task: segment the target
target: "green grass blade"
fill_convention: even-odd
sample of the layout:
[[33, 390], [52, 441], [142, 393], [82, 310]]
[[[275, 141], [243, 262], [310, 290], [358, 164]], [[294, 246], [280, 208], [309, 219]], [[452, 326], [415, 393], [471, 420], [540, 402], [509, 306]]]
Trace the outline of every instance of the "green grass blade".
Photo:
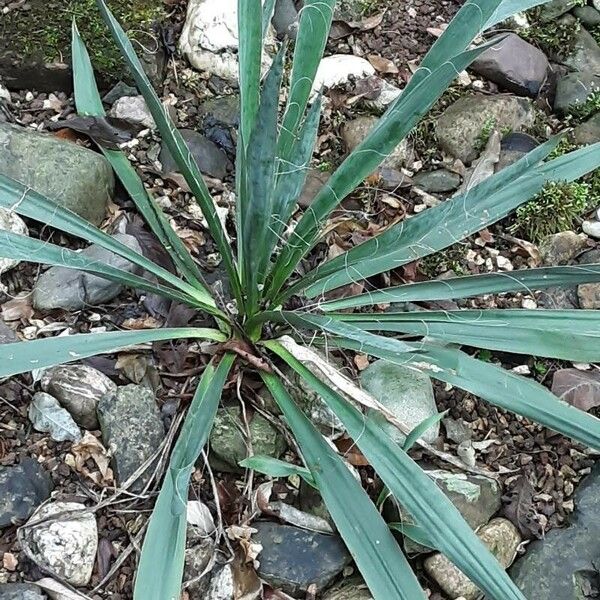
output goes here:
[[438, 300], [448, 300], [500, 293], [519, 291], [526, 293], [550, 287], [572, 287], [580, 284], [600, 281], [600, 264], [579, 265], [525, 269], [508, 273], [495, 273], [458, 277], [441, 281], [427, 281], [408, 284], [367, 293], [339, 300], [328, 301], [319, 304], [319, 309], [325, 312], [329, 312], [352, 308], [381, 304], [403, 302], [416, 302]]
[[199, 205], [207, 222], [209, 230], [223, 259], [223, 264], [229, 276], [232, 290], [237, 299], [241, 302], [242, 296], [238, 273], [234, 262], [233, 253], [222, 225], [216, 211], [216, 207], [196, 162], [181, 135], [170, 119], [160, 100], [149, 81], [129, 39], [120, 25], [107, 7], [105, 0], [96, 0], [97, 5], [125, 61], [129, 68], [139, 90], [143, 96], [156, 123], [163, 140], [185, 179], [191, 191]]
[[276, 3], [276, 0], [265, 0], [263, 5], [262, 12], [262, 33], [263, 43], [266, 36], [273, 17], [275, 7]]
[[5, 344], [0, 347], [0, 377], [7, 377], [37, 369], [47, 368], [55, 365], [77, 361], [104, 353], [114, 352], [130, 346], [152, 342], [175, 339], [200, 339], [223, 342], [226, 338], [219, 330], [199, 328], [167, 328], [157, 330], [79, 334]]
[[438, 548], [464, 573], [491, 597], [504, 600], [526, 600], [487, 548], [476, 536], [457, 509], [415, 462], [375, 424], [352, 406], [342, 397], [322, 382], [280, 345], [275, 341], [264, 344], [277, 354], [315, 390], [344, 424], [348, 432], [394, 496], [409, 512], [424, 531], [433, 546]]
[[305, 461], [310, 471], [341, 536], [349, 549], [371, 592], [376, 600], [416, 600], [425, 596], [405, 557], [393, 536], [369, 497], [337, 454], [333, 451], [313, 425], [294, 403], [281, 380], [276, 376], [261, 372], [264, 381], [283, 412], [299, 444]]
[[498, 310], [418, 311], [414, 312], [373, 314], [364, 313], [352, 314], [336, 314], [335, 318], [366, 331], [390, 332], [412, 334], [437, 339], [444, 342], [500, 351], [582, 362], [600, 362], [600, 310], [536, 310], [508, 309]]
[[388, 523], [389, 528], [398, 532], [424, 547], [435, 548], [431, 541], [422, 528], [408, 523], [397, 522]]
[[132, 288], [154, 293], [166, 298], [202, 309], [212, 314], [220, 316], [220, 312], [213, 306], [205, 304], [183, 292], [158, 284], [153, 283], [147, 279], [107, 264], [100, 262], [96, 259], [91, 259], [75, 251], [33, 238], [0, 229], [0, 256], [11, 259], [68, 268], [87, 272]]
[[[202, 275], [186, 247], [170, 225], [162, 210], [145, 188], [141, 180], [123, 152], [99, 147], [110, 163], [152, 231], [172, 258], [184, 276], [198, 287], [207, 290], [201, 283]], [[78, 32], [75, 20], [72, 22], [72, 52], [74, 93], [78, 114], [104, 117], [105, 113], [95, 79], [91, 62], [86, 47]], [[206, 303], [211, 304], [208, 300], [210, 294], [206, 290]]]
[[304, 117], [317, 71], [329, 36], [336, 0], [305, 0], [301, 11], [295, 45], [289, 95], [283, 119], [278, 146], [278, 156], [285, 161], [290, 159], [292, 150], [295, 143], [298, 130]]
[[525, 11], [537, 6], [547, 3], [550, 0], [503, 0], [498, 8], [487, 22], [484, 29], [488, 29], [517, 13]]
[[253, 470], [274, 478], [295, 476], [300, 477], [307, 483], [313, 487], [317, 486], [310, 472], [307, 468], [298, 466], [284, 461], [267, 456], [261, 455], [256, 455], [246, 458], [238, 464], [242, 467]]
[[422, 438], [424, 433], [439, 423], [443, 419], [445, 418], [449, 411], [445, 411], [432, 415], [425, 419], [410, 431], [406, 438], [405, 442], [402, 445], [402, 451], [408, 452], [420, 438]]
[[443, 249], [505, 217], [541, 190], [547, 181], [573, 181], [600, 166], [600, 143], [575, 151], [537, 166], [523, 176], [513, 179], [514, 170], [509, 167], [463, 194], [391, 227], [380, 235], [356, 247], [309, 273], [295, 289], [306, 287], [307, 296], [313, 297], [335, 288], [403, 265]]
[[187, 502], [189, 481], [196, 461], [207, 440], [212, 427], [224, 385], [234, 361], [234, 355], [226, 354], [216, 368], [214, 359], [205, 369], [172, 453], [168, 469], [145, 536], [135, 581], [134, 600], [177, 600], [180, 595], [185, 558], [187, 517]]
[[292, 273], [300, 260], [317, 241], [321, 228], [330, 214], [349, 193], [374, 171], [409, 133], [442, 94], [458, 73], [465, 69], [486, 47], [481, 47], [462, 54], [447, 61], [408, 93], [403, 93], [384, 115], [366, 138], [344, 161], [313, 200], [310, 209], [304, 213], [278, 258], [272, 273], [272, 280], [269, 285], [267, 297], [273, 299]]

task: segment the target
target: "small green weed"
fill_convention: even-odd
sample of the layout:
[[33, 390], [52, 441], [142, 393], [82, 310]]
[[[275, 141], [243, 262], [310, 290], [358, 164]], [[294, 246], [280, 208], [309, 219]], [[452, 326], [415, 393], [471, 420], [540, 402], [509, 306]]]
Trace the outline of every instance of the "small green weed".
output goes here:
[[548, 54], [567, 55], [574, 49], [576, 38], [581, 26], [578, 21], [567, 23], [554, 21], [546, 23], [540, 22], [537, 18], [538, 13], [535, 8], [532, 12], [532, 25], [527, 28], [521, 28], [518, 32], [520, 36], [531, 43], [536, 44]]
[[580, 122], [584, 121], [600, 110], [600, 90], [594, 90], [588, 97], [585, 102], [573, 104], [569, 107], [569, 112], [575, 122]]

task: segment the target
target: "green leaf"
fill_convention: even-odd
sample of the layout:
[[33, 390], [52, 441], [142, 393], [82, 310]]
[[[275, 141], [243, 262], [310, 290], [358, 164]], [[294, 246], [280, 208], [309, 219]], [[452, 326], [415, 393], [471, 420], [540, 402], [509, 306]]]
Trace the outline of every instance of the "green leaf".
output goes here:
[[507, 273], [495, 273], [458, 277], [445, 280], [433, 280], [402, 285], [338, 300], [327, 301], [319, 304], [319, 309], [325, 312], [335, 311], [378, 304], [440, 300], [448, 300], [517, 291], [528, 293], [532, 291], [552, 287], [572, 287], [580, 284], [600, 281], [600, 264], [564, 266], [524, 269]]
[[360, 484], [340, 458], [331, 448], [307, 418], [294, 403], [281, 380], [273, 375], [261, 371], [261, 376], [281, 409], [299, 444], [304, 459], [310, 471], [341, 536], [348, 547], [374, 597], [380, 599], [416, 600], [425, 596], [405, 557], [381, 516]]
[[254, 455], [243, 460], [238, 464], [244, 468], [251, 469], [273, 478], [296, 476], [301, 477], [305, 482], [313, 487], [317, 487], [313, 477], [308, 469], [268, 456], [260, 455]]
[[69, 249], [22, 235], [15, 234], [4, 230], [0, 230], [0, 257], [68, 268], [87, 272], [122, 284], [126, 286], [156, 294], [169, 299], [202, 309], [212, 314], [219, 315], [219, 311], [212, 306], [204, 304], [187, 294], [159, 284], [153, 283], [147, 279], [101, 262]]
[[407, 523], [396, 522], [387, 523], [390, 529], [400, 532], [404, 536], [409, 538], [418, 544], [425, 547], [435, 549], [434, 545], [421, 527]]
[[135, 581], [134, 600], [179, 600], [185, 559], [187, 516], [187, 502], [189, 481], [196, 461], [207, 440], [212, 427], [224, 385], [234, 360], [234, 355], [226, 354], [215, 369], [215, 359], [206, 367], [172, 453], [169, 467], [151, 517], [143, 545]]
[[0, 347], [0, 377], [7, 377], [37, 369], [42, 369], [61, 364], [80, 360], [100, 354], [114, 352], [130, 346], [152, 342], [175, 339], [201, 339], [222, 342], [226, 339], [222, 333], [214, 329], [194, 328], [167, 328], [158, 330], [79, 334], [5, 344]]
[[523, 12], [532, 8], [548, 2], [550, 0], [503, 0], [498, 8], [489, 20], [485, 23], [485, 29], [489, 29], [495, 25], [507, 19], [516, 13]]
[[317, 240], [320, 229], [328, 217], [344, 198], [378, 167], [422, 118], [456, 76], [470, 64], [486, 47], [485, 46], [461, 54], [445, 62], [411, 91], [402, 94], [394, 104], [390, 107], [364, 140], [344, 161], [313, 200], [310, 209], [304, 213], [278, 258], [272, 273], [272, 280], [269, 285], [267, 297], [272, 299], [288, 279], [301, 259]]
[[407, 435], [402, 448], [404, 452], [408, 452], [418, 440], [422, 437], [425, 432], [439, 423], [444, 418], [445, 418], [449, 411], [445, 411], [432, 415], [425, 419], [411, 430], [409, 434]]
[[[309, 273], [294, 290], [308, 286], [306, 293], [310, 298], [335, 288], [403, 265], [443, 249], [503, 218], [542, 189], [547, 181], [573, 181], [600, 166], [600, 143], [580, 149], [538, 166], [519, 177], [521, 170], [535, 163], [529, 155], [468, 191], [390, 228], [380, 235], [352, 249]], [[536, 159], [541, 152], [547, 152], [556, 141], [532, 151]]]
[[273, 16], [276, 3], [276, 0], [265, 0], [263, 6], [262, 11], [262, 33], [263, 43], [266, 36], [271, 23]]
[[233, 258], [233, 254], [224, 229], [216, 212], [216, 207], [196, 162], [180, 133], [170, 119], [160, 100], [149, 81], [129, 39], [106, 5], [105, 0], [96, 0], [97, 5], [134, 79], [139, 90], [144, 98], [160, 132], [162, 139], [179, 168], [200, 207], [207, 222], [208, 228], [215, 242], [222, 257], [224, 266], [228, 273], [233, 293], [241, 304], [242, 296], [238, 273]]
[[[178, 277], [99, 229], [69, 210], [59, 206], [51, 200], [14, 179], [0, 174], [0, 206], [8, 210], [12, 210], [18, 214], [32, 219], [93, 243], [126, 259], [202, 303], [214, 306], [214, 302], [206, 292], [185, 282]], [[32, 260], [30, 257], [22, 260]]]
[[[184, 276], [198, 287], [206, 291], [206, 303], [211, 304], [212, 300], [205, 286], [200, 283], [203, 277], [187, 249], [166, 218], [162, 210], [145, 188], [141, 180], [123, 152], [116, 150], [109, 150], [100, 146], [101, 151], [110, 163], [150, 228], [170, 255]], [[75, 20], [72, 22], [72, 50], [73, 76], [76, 106], [79, 114], [103, 117], [105, 113], [95, 79], [88, 52], [78, 32]]]
[[[315, 390], [344, 424], [349, 434], [397, 500], [408, 511], [430, 540], [429, 545], [440, 549], [455, 565], [492, 598], [507, 600], [526, 600], [487, 548], [475, 534], [456, 508], [437, 486], [409, 456], [379, 427], [352, 406], [347, 401], [317, 378], [276, 341], [271, 341], [264, 344], [279, 356]], [[382, 599], [395, 597], [381, 595]], [[353, 504], [349, 500], [348, 507]]]
[[346, 314], [335, 315], [335, 318], [366, 331], [393, 332], [420, 335], [438, 339], [446, 343], [461, 344], [479, 348], [583, 362], [600, 362], [600, 311], [590, 310], [534, 310], [508, 309], [495, 310], [415, 311], [411, 312], [374, 314], [362, 313], [352, 315]]
[[282, 124], [278, 147], [278, 156], [285, 161], [289, 160], [299, 127], [305, 114], [318, 68], [329, 36], [336, 0], [306, 0], [300, 12], [300, 17], [295, 45], [289, 95]]

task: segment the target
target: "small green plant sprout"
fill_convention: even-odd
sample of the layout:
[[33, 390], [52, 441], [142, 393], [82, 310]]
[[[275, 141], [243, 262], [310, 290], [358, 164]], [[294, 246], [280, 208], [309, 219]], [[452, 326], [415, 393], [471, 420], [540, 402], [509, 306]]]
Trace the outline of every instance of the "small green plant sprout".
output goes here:
[[539, 19], [539, 13], [534, 9], [531, 15], [531, 19], [532, 25], [519, 29], [519, 35], [531, 43], [537, 45], [545, 52], [552, 55], [568, 55], [573, 51], [578, 34], [581, 28], [581, 23], [577, 20], [564, 22], [555, 20], [548, 22], [541, 22]]
[[560, 181], [546, 183], [541, 191], [531, 200], [516, 210], [516, 217], [514, 223], [509, 227], [511, 233], [517, 233], [534, 242], [539, 242], [546, 236], [568, 230], [573, 228], [575, 223], [590, 208], [591, 187], [589, 183]]
[[549, 370], [547, 364], [542, 360], [538, 359], [534, 359], [533, 364], [533, 369], [535, 373], [542, 376], [546, 374]]
[[[312, 89], [332, 24], [336, 0], [305, 0], [294, 44], [291, 74], [284, 73], [289, 47], [283, 44], [263, 79], [261, 71], [263, 39], [275, 2], [238, 0], [240, 121], [237, 144], [235, 219], [227, 232], [199, 168], [150, 83], [129, 39], [104, 0], [95, 1], [155, 120], [158, 129], [203, 214], [207, 230], [221, 256], [230, 298], [213, 294], [200, 267], [121, 150], [102, 150], [156, 239], [170, 255], [177, 272], [171, 272], [14, 179], [0, 175], [0, 206], [120, 255], [155, 277], [140, 277], [48, 241], [0, 231], [0, 257], [76, 269], [187, 305], [210, 325], [55, 336], [0, 345], [0, 379], [145, 343], [177, 339], [212, 342], [214, 351], [198, 382], [169, 457], [169, 463], [146, 531], [135, 580], [134, 600], [174, 600], [180, 597], [186, 545], [186, 504], [191, 473], [206, 443], [234, 366], [239, 374], [263, 379], [297, 445], [301, 470], [296, 473], [315, 485], [375, 600], [423, 600], [427, 597], [404, 552], [371, 498], [290, 394], [289, 368], [315, 392], [336, 415], [395, 500], [413, 517], [419, 537], [448, 557], [490, 600], [524, 600], [523, 594], [427, 473], [363, 409], [365, 394], [311, 346], [362, 353], [415, 369], [600, 451], [600, 420], [564, 402], [537, 382], [475, 357], [477, 351], [500, 351], [577, 362], [600, 362], [600, 313], [592, 310], [427, 310], [381, 313], [378, 304], [423, 303], [600, 281], [600, 264], [539, 268], [412, 283], [334, 299], [327, 292], [364, 281], [440, 251], [504, 219], [553, 182], [571, 182], [600, 167], [600, 143], [549, 159], [560, 140], [550, 139], [518, 161], [457, 196], [396, 224], [336, 257], [317, 264], [317, 248], [339, 203], [360, 186], [413, 130], [450, 85], [490, 45], [472, 46], [482, 33], [518, 12], [540, 4], [542, 0], [468, 0], [431, 48], [400, 95], [361, 144], [345, 158], [303, 214], [296, 207], [313, 154], [321, 113], [321, 98]], [[75, 26], [72, 32], [75, 99], [79, 115], [104, 116], [104, 111], [84, 42]], [[290, 470], [270, 461], [244, 463], [273, 476], [289, 476]], [[428, 452], [439, 453], [422, 439], [414, 440]], [[411, 432], [397, 422], [405, 436]]]
[[600, 111], [600, 89], [594, 89], [584, 102], [576, 103], [572, 104], [568, 109], [569, 113], [577, 123], [584, 121], [599, 111]]
[[476, 146], [478, 150], [483, 150], [488, 142], [490, 137], [496, 126], [496, 121], [495, 117], [491, 116], [487, 117], [478, 136], [476, 140]]

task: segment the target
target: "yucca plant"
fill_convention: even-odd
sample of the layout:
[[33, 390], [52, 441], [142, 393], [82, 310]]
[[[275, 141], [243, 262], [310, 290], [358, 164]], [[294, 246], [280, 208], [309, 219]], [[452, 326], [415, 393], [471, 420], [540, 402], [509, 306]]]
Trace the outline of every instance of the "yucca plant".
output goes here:
[[[360, 146], [347, 157], [291, 231], [286, 233], [312, 156], [322, 104], [312, 87], [331, 24], [335, 0], [305, 0], [296, 40], [287, 99], [279, 122], [281, 84], [288, 50], [283, 45], [261, 85], [261, 51], [274, 1], [238, 0], [241, 119], [237, 149], [235, 247], [230, 244], [199, 170], [152, 88], [124, 32], [102, 0], [96, 1], [153, 115], [162, 136], [200, 206], [223, 261], [233, 298], [227, 305], [211, 295], [198, 266], [121, 151], [102, 149], [153, 233], [172, 257], [178, 273], [173, 274], [17, 181], [0, 175], [0, 206], [122, 255], [158, 279], [158, 283], [91, 260], [63, 247], [2, 231], [0, 256], [81, 270], [184, 304], [213, 317], [215, 328], [182, 328], [72, 335], [0, 346], [1, 378], [143, 343], [180, 338], [211, 340], [221, 346], [203, 372], [170, 458], [170, 463], [147, 530], [133, 594], [137, 600], [174, 600], [179, 597], [184, 560], [188, 484], [197, 459], [207, 439], [226, 381], [236, 360], [257, 372], [272, 393], [297, 441], [306, 468], [300, 471], [318, 488], [339, 531], [375, 598], [413, 600], [426, 597], [398, 544], [373, 503], [341, 459], [290, 397], [282, 366], [294, 370], [337, 415], [390, 492], [414, 518], [419, 539], [446, 555], [493, 600], [523, 600], [522, 594], [433, 481], [373, 420], [365, 417], [361, 404], [374, 402], [307, 347], [299, 344], [306, 333], [312, 344], [354, 350], [414, 368], [600, 450], [600, 420], [560, 401], [540, 384], [471, 357], [460, 346], [579, 361], [600, 361], [600, 316], [597, 311], [473, 310], [372, 313], [365, 309], [377, 303], [422, 302], [600, 281], [600, 264], [544, 268], [403, 285], [339, 300], [323, 301], [325, 292], [390, 270], [443, 249], [501, 219], [541, 190], [547, 181], [572, 181], [600, 166], [600, 143], [548, 160], [559, 139], [546, 142], [518, 162], [458, 196], [394, 226], [336, 258], [298, 276], [297, 266], [316, 244], [330, 214], [412, 130], [458, 74], [487, 46], [470, 48], [479, 34], [520, 10], [543, 3], [539, 0], [468, 0], [432, 48], [400, 96]], [[104, 115], [86, 48], [73, 25], [73, 59], [76, 104], [80, 115]], [[274, 461], [252, 459], [247, 463], [273, 475], [289, 474], [291, 467]], [[300, 299], [305, 308], [286, 310], [292, 296]], [[401, 341], [388, 333], [403, 333]]]

